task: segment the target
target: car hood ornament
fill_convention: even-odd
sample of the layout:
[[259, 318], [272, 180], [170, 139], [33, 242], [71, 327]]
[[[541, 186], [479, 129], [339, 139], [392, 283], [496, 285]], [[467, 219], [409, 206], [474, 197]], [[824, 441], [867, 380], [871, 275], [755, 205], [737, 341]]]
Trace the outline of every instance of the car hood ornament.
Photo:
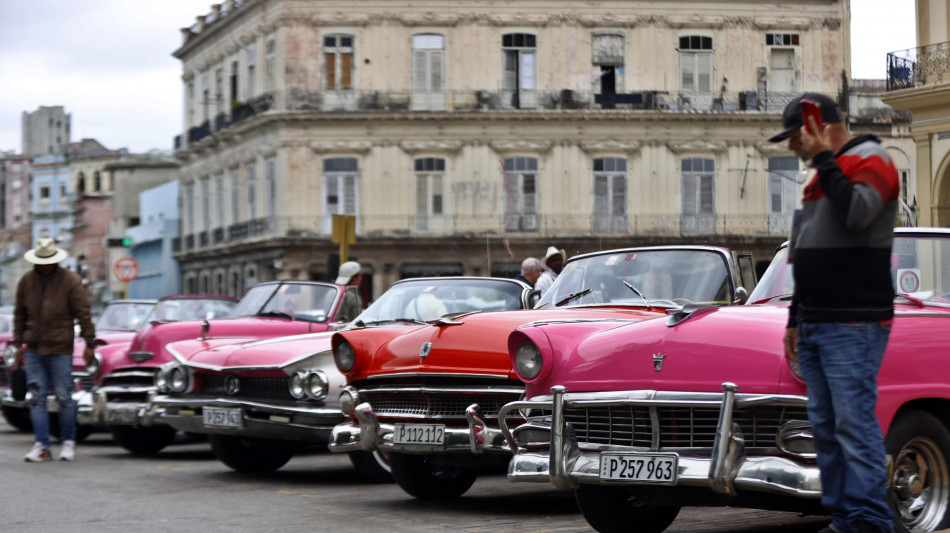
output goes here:
[[666, 355], [661, 353], [653, 354], [653, 367], [656, 372], [659, 372], [662, 368], [663, 363]]
[[426, 358], [429, 354], [432, 346], [431, 342], [425, 342], [420, 346], [419, 355], [420, 358]]

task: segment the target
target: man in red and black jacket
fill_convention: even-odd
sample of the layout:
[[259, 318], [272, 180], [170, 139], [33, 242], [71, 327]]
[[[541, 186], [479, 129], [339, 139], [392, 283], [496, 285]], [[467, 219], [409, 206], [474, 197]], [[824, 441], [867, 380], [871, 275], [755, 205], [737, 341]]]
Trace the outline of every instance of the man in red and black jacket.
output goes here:
[[[769, 140], [776, 143], [788, 139], [790, 149], [817, 172], [804, 189], [801, 210], [790, 247], [795, 287], [784, 343], [789, 363], [798, 370], [808, 386], [808, 413], [813, 432], [822, 486], [822, 503], [832, 514], [832, 524], [823, 531], [842, 533], [890, 532], [892, 520], [886, 497], [887, 474], [881, 428], [874, 411], [877, 399], [877, 375], [888, 340], [894, 313], [890, 260], [899, 189], [898, 176], [893, 161], [875, 136], [849, 134], [835, 100], [818, 93], [807, 93], [789, 103], [783, 115], [783, 131]], [[819, 104], [822, 123], [803, 127], [801, 105], [803, 99]]]

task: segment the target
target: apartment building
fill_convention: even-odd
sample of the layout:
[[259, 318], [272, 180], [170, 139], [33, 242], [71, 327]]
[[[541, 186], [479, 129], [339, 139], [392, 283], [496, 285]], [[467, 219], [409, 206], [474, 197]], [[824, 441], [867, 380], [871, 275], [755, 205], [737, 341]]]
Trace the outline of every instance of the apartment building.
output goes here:
[[[766, 139], [780, 129], [783, 106], [803, 90], [836, 95], [847, 106], [850, 31], [849, 0], [672, 2], [578, 1], [457, 2], [378, 0], [357, 3], [340, 0], [228, 0], [182, 31], [183, 43], [173, 54], [182, 61], [183, 133], [175, 139], [175, 156], [181, 161], [182, 235], [177, 247], [184, 291], [240, 295], [250, 283], [275, 279], [332, 279], [336, 244], [330, 242], [332, 214], [355, 215], [358, 241], [349, 250], [362, 264], [371, 298], [402, 277], [425, 275], [514, 275], [525, 256], [542, 256], [549, 245], [567, 249], [568, 255], [633, 245], [699, 242], [752, 250], [763, 261], [786, 236], [804, 175], [799, 160]], [[909, 171], [914, 165], [914, 147], [907, 128], [888, 123], [876, 130]]]
[[22, 154], [29, 157], [34, 157], [51, 154], [62, 155], [70, 143], [71, 114], [66, 113], [63, 106], [40, 106], [37, 110], [30, 112], [23, 111], [21, 119], [21, 138]]

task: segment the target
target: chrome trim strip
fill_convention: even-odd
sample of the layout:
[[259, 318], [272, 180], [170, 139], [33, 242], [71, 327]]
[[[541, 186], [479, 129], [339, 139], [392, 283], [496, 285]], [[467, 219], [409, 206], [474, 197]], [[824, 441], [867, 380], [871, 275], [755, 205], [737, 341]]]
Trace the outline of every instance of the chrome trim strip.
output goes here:
[[359, 394], [369, 394], [377, 392], [385, 392], [383, 393], [397, 392], [401, 393], [408, 392], [427, 392], [450, 393], [489, 394], [509, 393], [507, 394], [520, 394], [524, 392], [523, 388], [504, 387], [488, 388], [450, 387], [416, 386], [400, 387], [385, 387], [365, 389], [358, 390]]

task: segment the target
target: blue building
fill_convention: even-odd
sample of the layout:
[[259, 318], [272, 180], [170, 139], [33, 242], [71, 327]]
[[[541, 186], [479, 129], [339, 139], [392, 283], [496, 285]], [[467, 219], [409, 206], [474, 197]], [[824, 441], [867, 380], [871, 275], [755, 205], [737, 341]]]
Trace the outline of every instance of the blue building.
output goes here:
[[140, 224], [128, 228], [125, 234], [134, 241], [129, 254], [139, 264], [139, 272], [137, 278], [129, 283], [129, 298], [155, 298], [179, 293], [181, 281], [179, 264], [173, 257], [173, 245], [179, 234], [180, 210], [178, 204], [180, 182], [176, 180], [144, 191], [139, 195], [140, 215]]
[[[35, 243], [39, 238], [55, 238], [59, 247], [69, 250], [72, 245], [73, 207], [74, 194], [72, 188], [69, 160], [62, 155], [45, 155], [34, 159], [33, 165], [32, 198], [31, 206], [32, 216], [32, 229], [31, 242]], [[62, 265], [70, 268], [75, 258], [70, 257]]]

